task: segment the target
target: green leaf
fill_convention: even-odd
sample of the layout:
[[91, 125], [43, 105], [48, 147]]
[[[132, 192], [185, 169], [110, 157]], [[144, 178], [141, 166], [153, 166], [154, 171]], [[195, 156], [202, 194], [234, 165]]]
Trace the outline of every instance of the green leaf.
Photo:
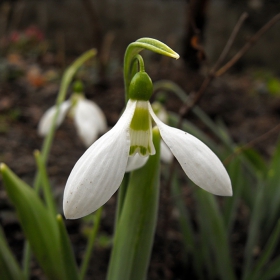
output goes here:
[[206, 192], [200, 188], [196, 188], [195, 192], [198, 205], [198, 211], [200, 214], [200, 226], [204, 231], [204, 239], [210, 242], [209, 248], [210, 246], [214, 254], [215, 260], [216, 269], [220, 276], [220, 279], [224, 279], [231, 280], [236, 279], [234, 273], [231, 259], [230, 257], [229, 242], [225, 226], [222, 215], [218, 207], [217, 202], [213, 195]]
[[[258, 280], [266, 280], [277, 279], [279, 278], [280, 272], [280, 257], [278, 257], [274, 260], [268, 265], [263, 273], [259, 275]], [[278, 278], [276, 278], [277, 276]]]
[[141, 279], [145, 279], [150, 258], [156, 224], [158, 207], [159, 191], [160, 157], [160, 137], [158, 129], [154, 129], [153, 137], [156, 154], [150, 157], [147, 163], [141, 168], [131, 173], [126, 195], [120, 217], [117, 225], [107, 278], [109, 280], [118, 279], [127, 280], [132, 279], [136, 280]]
[[1, 172], [8, 196], [15, 208], [24, 233], [30, 243], [32, 251], [33, 251], [39, 263], [48, 277], [51, 279], [56, 280], [66, 279], [65, 276], [62, 264], [62, 260], [60, 251], [59, 234], [56, 220], [46, 208], [38, 196], [33, 189], [15, 175], [5, 164], [1, 164]]
[[265, 226], [265, 230], [266, 234], [269, 233], [276, 222], [278, 218], [280, 209], [280, 171], [279, 173], [280, 167], [280, 141], [278, 141], [268, 172], [268, 177], [266, 183], [266, 187], [267, 191], [265, 193], [266, 204], [267, 209], [267, 213], [269, 213], [269, 217], [266, 220]]
[[0, 278], [2, 279], [13, 280], [24, 279], [24, 276], [22, 272], [7, 243], [5, 239], [5, 237], [1, 227], [0, 228]]
[[243, 277], [242, 279], [246, 279], [250, 274], [252, 272], [253, 258], [253, 251], [254, 247], [258, 244], [260, 234], [262, 217], [263, 219], [264, 215], [263, 208], [263, 204], [264, 196], [263, 196], [265, 189], [261, 180], [258, 183], [259, 185], [257, 189], [256, 197], [252, 211], [247, 238], [244, 254]]
[[257, 174], [262, 178], [265, 178], [267, 173], [267, 165], [264, 160], [259, 153], [255, 150], [251, 148], [247, 148], [242, 151], [242, 154], [245, 158], [251, 165], [254, 169]]
[[92, 218], [93, 218], [93, 227], [89, 236], [88, 239], [87, 247], [84, 256], [83, 261], [81, 265], [80, 273], [81, 279], [84, 279], [93, 250], [93, 246], [94, 246], [97, 234], [99, 229], [102, 211], [102, 207], [101, 207], [92, 215], [89, 216]]
[[236, 215], [238, 203], [241, 197], [242, 189], [246, 188], [250, 188], [250, 184], [249, 186], [244, 173], [243, 175], [242, 164], [239, 158], [234, 158], [229, 164], [227, 168], [229, 176], [231, 179], [233, 190], [233, 195], [234, 196], [225, 198], [225, 201], [223, 213], [225, 222], [225, 226], [227, 229], [228, 235], [231, 232]]
[[75, 258], [69, 238], [61, 215], [57, 215], [57, 222], [59, 230], [59, 241], [61, 246], [61, 250], [62, 260], [63, 260], [66, 277], [65, 279], [74, 280], [80, 279]]
[[171, 187], [172, 195], [175, 207], [178, 209], [179, 215], [178, 219], [180, 228], [182, 235], [183, 243], [185, 248], [186, 260], [189, 254], [193, 260], [195, 270], [197, 275], [199, 279], [203, 279], [202, 260], [197, 253], [198, 246], [194, 231], [187, 208], [184, 203], [182, 194], [180, 191], [179, 181], [176, 171], [173, 176], [172, 186]]
[[280, 221], [278, 221], [277, 225], [276, 225], [274, 230], [269, 239], [259, 259], [256, 264], [254, 269], [250, 276], [245, 280], [248, 280], [259, 279], [260, 272], [268, 262], [271, 257], [272, 257], [274, 251], [275, 251], [278, 241], [279, 243], [280, 231]]

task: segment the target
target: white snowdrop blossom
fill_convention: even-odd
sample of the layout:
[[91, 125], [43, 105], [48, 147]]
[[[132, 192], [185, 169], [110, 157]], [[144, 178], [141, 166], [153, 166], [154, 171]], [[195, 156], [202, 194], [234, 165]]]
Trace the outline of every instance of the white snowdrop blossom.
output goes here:
[[129, 159], [135, 155], [141, 158], [145, 161], [149, 155], [155, 154], [155, 150], [152, 139], [152, 118], [159, 129], [161, 137], [178, 161], [189, 178], [196, 184], [202, 188], [214, 194], [228, 196], [232, 195], [231, 181], [223, 165], [216, 155], [203, 143], [198, 139], [191, 135], [181, 130], [169, 126], [165, 124], [157, 117], [148, 101], [153, 91], [152, 87], [152, 83], [146, 72], [138, 72], [132, 80], [129, 89], [129, 99], [125, 110], [116, 125], [109, 131], [92, 144], [76, 163], [67, 181], [64, 193], [63, 202], [63, 206], [65, 217], [71, 219], [80, 218], [93, 212], [107, 202], [116, 191], [121, 183], [127, 168], [129, 167]]
[[[65, 101], [60, 105], [59, 112], [56, 124], [57, 127], [61, 125], [67, 114], [73, 118], [77, 133], [80, 138], [85, 146], [88, 147], [97, 139], [99, 135], [106, 132], [107, 128], [106, 119], [104, 114], [100, 108], [93, 102], [85, 98], [82, 94], [78, 93], [74, 93], [70, 100]], [[52, 123], [54, 117], [56, 112], [56, 106], [53, 106], [45, 112], [40, 121], [38, 127], [38, 132], [40, 136], [46, 136], [50, 130]]]

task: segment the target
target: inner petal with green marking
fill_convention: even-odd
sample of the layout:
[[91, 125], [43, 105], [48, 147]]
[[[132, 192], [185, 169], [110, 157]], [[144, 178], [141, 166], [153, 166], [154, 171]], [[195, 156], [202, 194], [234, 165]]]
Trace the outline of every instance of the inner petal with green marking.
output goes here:
[[135, 110], [134, 115], [131, 122], [129, 132], [130, 130], [130, 150], [129, 155], [131, 156], [137, 153], [143, 156], [153, 155], [155, 154], [155, 150], [152, 139], [152, 128], [151, 117], [148, 108], [148, 101], [137, 101], [136, 109]]

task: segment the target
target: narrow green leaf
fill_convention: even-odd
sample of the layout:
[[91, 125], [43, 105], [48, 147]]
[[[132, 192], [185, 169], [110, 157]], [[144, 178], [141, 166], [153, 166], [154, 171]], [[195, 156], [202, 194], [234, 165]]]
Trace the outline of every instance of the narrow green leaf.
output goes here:
[[274, 230], [269, 239], [259, 259], [256, 264], [254, 269], [250, 276], [245, 280], [248, 280], [259, 279], [260, 272], [268, 262], [276, 248], [278, 241], [279, 243], [280, 231], [280, 221], [278, 221], [277, 225], [276, 225]]
[[247, 240], [245, 248], [244, 256], [243, 277], [242, 279], [246, 279], [250, 274], [252, 272], [253, 258], [253, 252], [254, 246], [256, 246], [258, 242], [260, 231], [260, 226], [263, 216], [263, 196], [265, 188], [264, 187], [262, 181], [259, 181], [259, 185], [256, 191], [257, 191], [254, 205], [251, 216], [248, 233]]
[[8, 245], [1, 227], [0, 228], [0, 279], [6, 279], [13, 280], [24, 279], [24, 276], [20, 268], [18, 263], [14, 257], [13, 254]]
[[221, 279], [233, 280], [236, 279], [233, 269], [232, 262], [230, 257], [229, 240], [228, 242], [227, 232], [224, 223], [222, 215], [219, 210], [216, 200], [212, 194], [210, 194], [199, 188], [196, 188], [195, 192], [198, 205], [198, 211], [201, 212], [200, 216], [204, 218], [200, 220], [200, 226], [206, 227], [206, 232], [204, 236], [211, 244], [215, 259], [215, 263], [216, 267]]
[[185, 247], [186, 259], [187, 260], [189, 254], [193, 260], [194, 265], [196, 273], [199, 279], [203, 279], [203, 271], [202, 267], [203, 267], [201, 259], [197, 253], [198, 245], [196, 241], [194, 230], [190, 219], [188, 211], [182, 198], [182, 193], [181, 195], [178, 179], [177, 173], [174, 173], [173, 178], [171, 189], [173, 199], [175, 206], [178, 210], [179, 214], [179, 224], [183, 239], [183, 243]]
[[87, 271], [89, 262], [93, 251], [93, 247], [96, 239], [97, 234], [99, 229], [102, 211], [102, 207], [101, 207], [94, 213], [93, 218], [93, 227], [89, 236], [88, 241], [87, 247], [85, 253], [82, 264], [81, 265], [80, 273], [81, 279], [84, 279]]
[[264, 160], [259, 153], [255, 150], [251, 148], [249, 148], [242, 151], [242, 154], [253, 167], [255, 171], [261, 178], [265, 178], [267, 173], [267, 165]]
[[224, 208], [223, 213], [225, 224], [228, 234], [231, 232], [236, 215], [237, 207], [238, 206], [238, 202], [241, 198], [242, 189], [246, 187], [251, 187], [247, 185], [246, 184], [246, 177], [242, 169], [242, 164], [239, 158], [234, 158], [229, 164], [228, 168], [227, 168], [229, 176], [230, 176], [232, 184], [234, 196], [225, 198]]
[[160, 136], [157, 127], [153, 134], [154, 145], [156, 150], [156, 155], [150, 156], [147, 163], [141, 168], [131, 173], [126, 195], [123, 207], [119, 221], [117, 225], [107, 278], [109, 280], [119, 279], [126, 280], [135, 279], [133, 280], [145, 279], [150, 258], [156, 224], [158, 207], [159, 189], [160, 150]]
[[266, 184], [267, 191], [265, 193], [265, 197], [267, 205], [267, 211], [269, 214], [269, 216], [265, 224], [265, 235], [267, 236], [272, 229], [278, 218], [280, 209], [280, 172], [279, 174], [280, 166], [280, 141], [278, 141], [268, 172], [268, 176]]
[[267, 280], [278, 279], [280, 274], [280, 257], [278, 257], [274, 260], [268, 265], [263, 273], [259, 275], [258, 280]]
[[177, 174], [175, 173], [174, 172], [171, 189], [173, 200], [175, 205], [179, 212], [179, 222], [182, 234], [183, 234], [183, 241], [186, 248], [186, 252], [193, 254], [196, 249], [195, 239], [194, 234], [194, 230], [190, 220], [189, 214], [182, 198], [182, 195], [180, 191]]
[[1, 164], [0, 168], [8, 196], [15, 208], [24, 233], [29, 242], [30, 242], [31, 248], [39, 263], [48, 277], [51, 279], [56, 280], [66, 279], [65, 277], [61, 259], [58, 230], [55, 219], [43, 204], [38, 196], [33, 189], [15, 175], [5, 164]]
[[64, 279], [75, 280], [80, 279], [79, 276], [78, 270], [71, 244], [61, 215], [57, 215], [57, 222], [59, 230], [59, 239], [61, 250], [61, 255], [63, 260], [65, 275], [66, 273], [66, 278]]

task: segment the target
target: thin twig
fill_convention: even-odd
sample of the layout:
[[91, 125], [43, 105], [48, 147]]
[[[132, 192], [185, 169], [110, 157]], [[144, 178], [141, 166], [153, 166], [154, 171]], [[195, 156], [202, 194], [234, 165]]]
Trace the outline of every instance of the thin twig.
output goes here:
[[216, 76], [216, 72], [227, 55], [242, 25], [248, 16], [247, 13], [243, 13], [239, 19], [232, 32], [220, 56], [215, 64], [207, 76], [204, 80], [201, 86], [197, 92], [196, 93], [190, 105], [188, 102], [180, 109], [180, 119], [178, 125], [179, 129], [182, 125], [183, 117], [185, 117], [200, 100], [204, 94], [207, 88], [211, 82]]
[[240, 17], [233, 30], [223, 50], [216, 63], [212, 69], [211, 72], [214, 73], [218, 70], [221, 64], [222, 64], [226, 57], [236, 38], [236, 37], [244, 22], [248, 17], [248, 13], [244, 12]]
[[280, 13], [275, 16], [268, 22], [253, 36], [250, 39], [236, 54], [232, 59], [225, 64], [222, 68], [217, 71], [216, 76], [217, 77], [221, 76], [222, 75], [236, 63], [252, 46], [258, 41], [260, 37], [274, 25], [280, 20]]
[[245, 150], [253, 147], [257, 144], [263, 141], [273, 134], [279, 132], [280, 130], [280, 124], [277, 125], [265, 133], [261, 135], [253, 140], [240, 147], [226, 158], [223, 163], [225, 165], [229, 164], [230, 161], [241, 153]]

